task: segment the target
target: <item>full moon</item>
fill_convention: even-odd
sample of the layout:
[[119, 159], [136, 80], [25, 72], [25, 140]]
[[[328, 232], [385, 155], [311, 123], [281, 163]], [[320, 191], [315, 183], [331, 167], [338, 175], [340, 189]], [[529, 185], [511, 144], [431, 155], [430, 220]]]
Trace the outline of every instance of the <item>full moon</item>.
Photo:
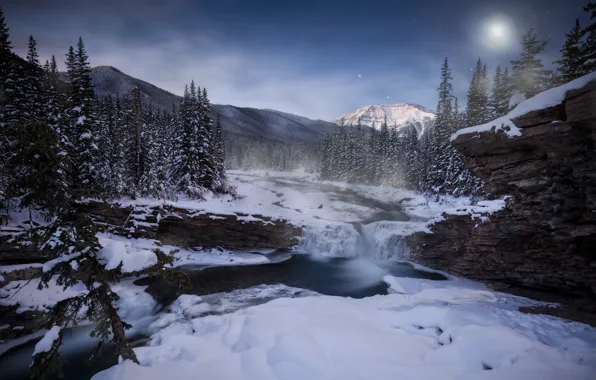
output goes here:
[[490, 26], [490, 33], [493, 38], [502, 38], [504, 33], [503, 31], [503, 27], [501, 25], [497, 24], [494, 24]]

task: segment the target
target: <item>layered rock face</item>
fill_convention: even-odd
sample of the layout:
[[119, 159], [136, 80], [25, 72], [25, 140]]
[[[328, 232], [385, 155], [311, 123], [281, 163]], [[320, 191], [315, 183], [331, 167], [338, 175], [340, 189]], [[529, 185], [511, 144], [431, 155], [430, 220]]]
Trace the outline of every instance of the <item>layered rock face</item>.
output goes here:
[[107, 225], [110, 231], [121, 235], [159, 240], [162, 244], [175, 245], [185, 247], [195, 247], [200, 246], [213, 247], [217, 246], [229, 249], [290, 248], [297, 244], [302, 232], [301, 228], [293, 225], [284, 220], [258, 215], [251, 215], [239, 213], [231, 214], [216, 214], [167, 206], [161, 207], [140, 206], [134, 207], [123, 207], [101, 202], [92, 202], [79, 206], [81, 211], [89, 215], [98, 223]]
[[408, 238], [412, 260], [431, 267], [438, 268], [470, 278], [486, 281], [495, 281], [552, 291], [596, 296], [596, 80], [581, 88], [567, 92], [562, 103], [552, 107], [528, 113], [512, 120], [521, 131], [521, 136], [511, 137], [500, 131], [485, 131], [459, 135], [452, 143], [466, 158], [468, 168], [486, 182], [485, 190], [496, 195], [511, 195], [504, 210], [490, 216], [490, 222], [483, 223], [468, 216], [446, 216], [444, 221], [431, 225], [432, 234], [418, 233]]
[[[80, 212], [88, 215], [105, 230], [112, 233], [135, 238], [145, 238], [158, 240], [164, 244], [186, 247], [219, 247], [235, 250], [246, 250], [262, 248], [291, 248], [298, 243], [298, 239], [302, 234], [302, 229], [282, 219], [274, 219], [266, 216], [237, 213], [231, 214], [215, 214], [197, 210], [189, 210], [168, 206], [158, 207], [148, 206], [124, 207], [104, 202], [90, 202], [76, 206]], [[0, 237], [0, 265], [44, 262], [51, 258], [39, 254], [35, 245], [15, 246], [9, 239], [20, 232], [15, 230], [13, 234], [6, 233]], [[15, 273], [18, 279], [29, 279], [20, 275]], [[5, 279], [15, 277], [4, 274]]]

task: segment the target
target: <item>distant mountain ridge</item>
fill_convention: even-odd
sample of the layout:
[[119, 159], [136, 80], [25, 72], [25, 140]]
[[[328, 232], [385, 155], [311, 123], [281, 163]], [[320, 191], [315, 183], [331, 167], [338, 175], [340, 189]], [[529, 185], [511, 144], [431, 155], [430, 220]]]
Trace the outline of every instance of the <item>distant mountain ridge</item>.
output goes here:
[[[328, 133], [332, 133], [338, 128], [336, 124], [320, 120], [314, 120], [304, 117], [274, 110], [213, 104], [212, 109], [214, 119], [219, 114], [223, 131], [238, 134], [266, 138], [286, 142], [303, 142], [314, 143], [322, 141]], [[145, 81], [130, 76], [111, 66], [99, 66], [92, 69], [91, 76], [96, 94], [101, 97], [109, 95], [115, 96], [130, 92], [135, 87], [139, 88], [146, 101], [151, 101], [153, 105], [163, 109], [171, 109], [173, 104], [178, 105], [182, 98]]]
[[361, 124], [379, 129], [386, 119], [389, 128], [401, 129], [409, 125], [413, 125], [420, 135], [434, 124], [435, 115], [433, 112], [421, 106], [407, 103], [401, 103], [399, 104], [389, 104], [371, 105], [358, 109], [353, 112], [343, 115], [333, 121], [335, 123], [339, 125], [356, 125], [360, 122]]

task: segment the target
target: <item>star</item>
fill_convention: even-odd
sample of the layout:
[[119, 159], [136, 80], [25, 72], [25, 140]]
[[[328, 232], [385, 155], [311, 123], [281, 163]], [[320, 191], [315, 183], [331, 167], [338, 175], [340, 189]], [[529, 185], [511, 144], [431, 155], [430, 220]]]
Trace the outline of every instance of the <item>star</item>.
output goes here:
[[358, 74], [358, 77], [361, 78], [363, 76], [360, 74]]

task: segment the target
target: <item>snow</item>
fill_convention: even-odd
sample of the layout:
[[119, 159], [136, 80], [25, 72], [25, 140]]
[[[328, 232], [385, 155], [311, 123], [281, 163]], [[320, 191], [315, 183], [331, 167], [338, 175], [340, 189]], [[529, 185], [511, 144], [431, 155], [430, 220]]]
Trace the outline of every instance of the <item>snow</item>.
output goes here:
[[404, 127], [409, 123], [415, 126], [419, 134], [422, 134], [432, 123], [436, 115], [420, 106], [409, 104], [384, 104], [382, 105], [370, 105], [344, 115], [332, 121], [340, 126], [342, 122], [347, 126], [351, 125], [356, 126], [360, 120], [361, 124], [371, 127], [373, 126], [379, 130], [386, 117], [388, 127], [400, 129]]
[[55, 341], [60, 338], [60, 334], [61, 328], [58, 326], [53, 326], [35, 346], [34, 351], [32, 355], [33, 357], [38, 354], [50, 351]]
[[28, 264], [27, 264], [4, 265], [0, 266], [0, 273], [9, 273], [17, 271], [25, 270], [31, 268], [42, 268], [44, 264], [38, 263], [30, 263]]
[[54, 277], [48, 283], [48, 287], [44, 287], [37, 289], [40, 283], [39, 279], [13, 281], [0, 288], [0, 306], [17, 306], [16, 313], [21, 313], [32, 310], [47, 311], [58, 302], [65, 299], [76, 296], [87, 291], [81, 282], [73, 287], [65, 288], [57, 284]]
[[[261, 222], [261, 215], [275, 220], [280, 218], [303, 228], [303, 234], [295, 250], [322, 256], [351, 257], [361, 255], [381, 259], [405, 260], [407, 256], [400, 238], [418, 231], [428, 231], [428, 222], [439, 217], [446, 210], [471, 206], [472, 200], [466, 197], [457, 198], [449, 196], [427, 197], [405, 189], [386, 186], [374, 186], [333, 182], [317, 182], [313, 174], [302, 171], [291, 172], [257, 171], [253, 172], [231, 171], [228, 174], [240, 197], [236, 199], [228, 196], [208, 196], [204, 202], [182, 198], [175, 201], [166, 201], [165, 204], [190, 210], [194, 215], [215, 214], [216, 218], [231, 215], [245, 222]], [[161, 207], [165, 202], [149, 199], [120, 199], [122, 206], [146, 207], [151, 206]], [[489, 209], [478, 207], [469, 209], [477, 215]], [[268, 261], [263, 256], [255, 256], [252, 263]], [[184, 257], [198, 258], [194, 253], [180, 255]], [[226, 258], [221, 253], [213, 252], [221, 258]], [[388, 222], [375, 223], [379, 218]]]
[[157, 264], [157, 255], [151, 250], [132, 245], [124, 240], [116, 240], [107, 236], [99, 235], [99, 242], [102, 247], [97, 254], [98, 258], [105, 263], [105, 268], [109, 270], [115, 269], [119, 267], [123, 273], [129, 273], [141, 271]]
[[492, 214], [505, 208], [507, 196], [500, 199], [481, 201], [477, 202], [475, 205], [461, 206], [443, 209], [443, 214], [430, 220], [428, 226], [444, 219], [444, 214], [451, 215], [469, 215], [474, 220], [478, 219], [483, 223], [487, 223], [490, 221], [489, 216]]
[[512, 109], [518, 105], [522, 102], [526, 100], [526, 96], [524, 94], [520, 93], [513, 94], [509, 101], [509, 109]]
[[494, 132], [503, 131], [510, 137], [521, 136], [521, 131], [512, 121], [512, 119], [518, 118], [530, 112], [544, 109], [558, 105], [563, 102], [568, 91], [582, 88], [590, 82], [596, 79], [596, 72], [584, 76], [561, 86], [550, 89], [520, 103], [511, 111], [507, 115], [485, 124], [462, 129], [458, 131], [451, 137], [451, 141], [455, 140], [458, 136], [468, 134], [486, 132], [494, 130]]
[[43, 264], [42, 268], [43, 272], [47, 272], [52, 270], [55, 266], [63, 262], [67, 262], [71, 260], [79, 257], [83, 253], [79, 252], [74, 252], [76, 253], [69, 254], [65, 254], [58, 257]]
[[219, 248], [203, 248], [189, 249], [168, 245], [163, 245], [156, 240], [140, 238], [129, 238], [101, 232], [98, 236], [100, 244], [104, 247], [98, 253], [105, 263], [107, 269], [116, 269], [121, 263], [123, 273], [139, 271], [155, 264], [157, 259], [154, 250], [159, 249], [165, 253], [173, 255], [174, 259], [173, 267], [179, 267], [185, 265], [191, 265], [204, 267], [242, 265], [262, 264], [271, 262], [266, 255], [259, 253], [226, 250]]
[[156, 330], [146, 347], [134, 348], [141, 365], [126, 361], [95, 375], [93, 380], [162, 379], [175, 375], [178, 380], [202, 378], [211, 379], [314, 379], [496, 379], [590, 379], [596, 369], [596, 328], [548, 316], [524, 314], [516, 310], [521, 305], [536, 305], [535, 301], [489, 291], [481, 287], [468, 286], [463, 282], [395, 278], [388, 276], [385, 280], [402, 293], [359, 299], [325, 296], [310, 296], [299, 298], [282, 298], [222, 315], [209, 314], [204, 297], [184, 296], [178, 299], [155, 326]]

